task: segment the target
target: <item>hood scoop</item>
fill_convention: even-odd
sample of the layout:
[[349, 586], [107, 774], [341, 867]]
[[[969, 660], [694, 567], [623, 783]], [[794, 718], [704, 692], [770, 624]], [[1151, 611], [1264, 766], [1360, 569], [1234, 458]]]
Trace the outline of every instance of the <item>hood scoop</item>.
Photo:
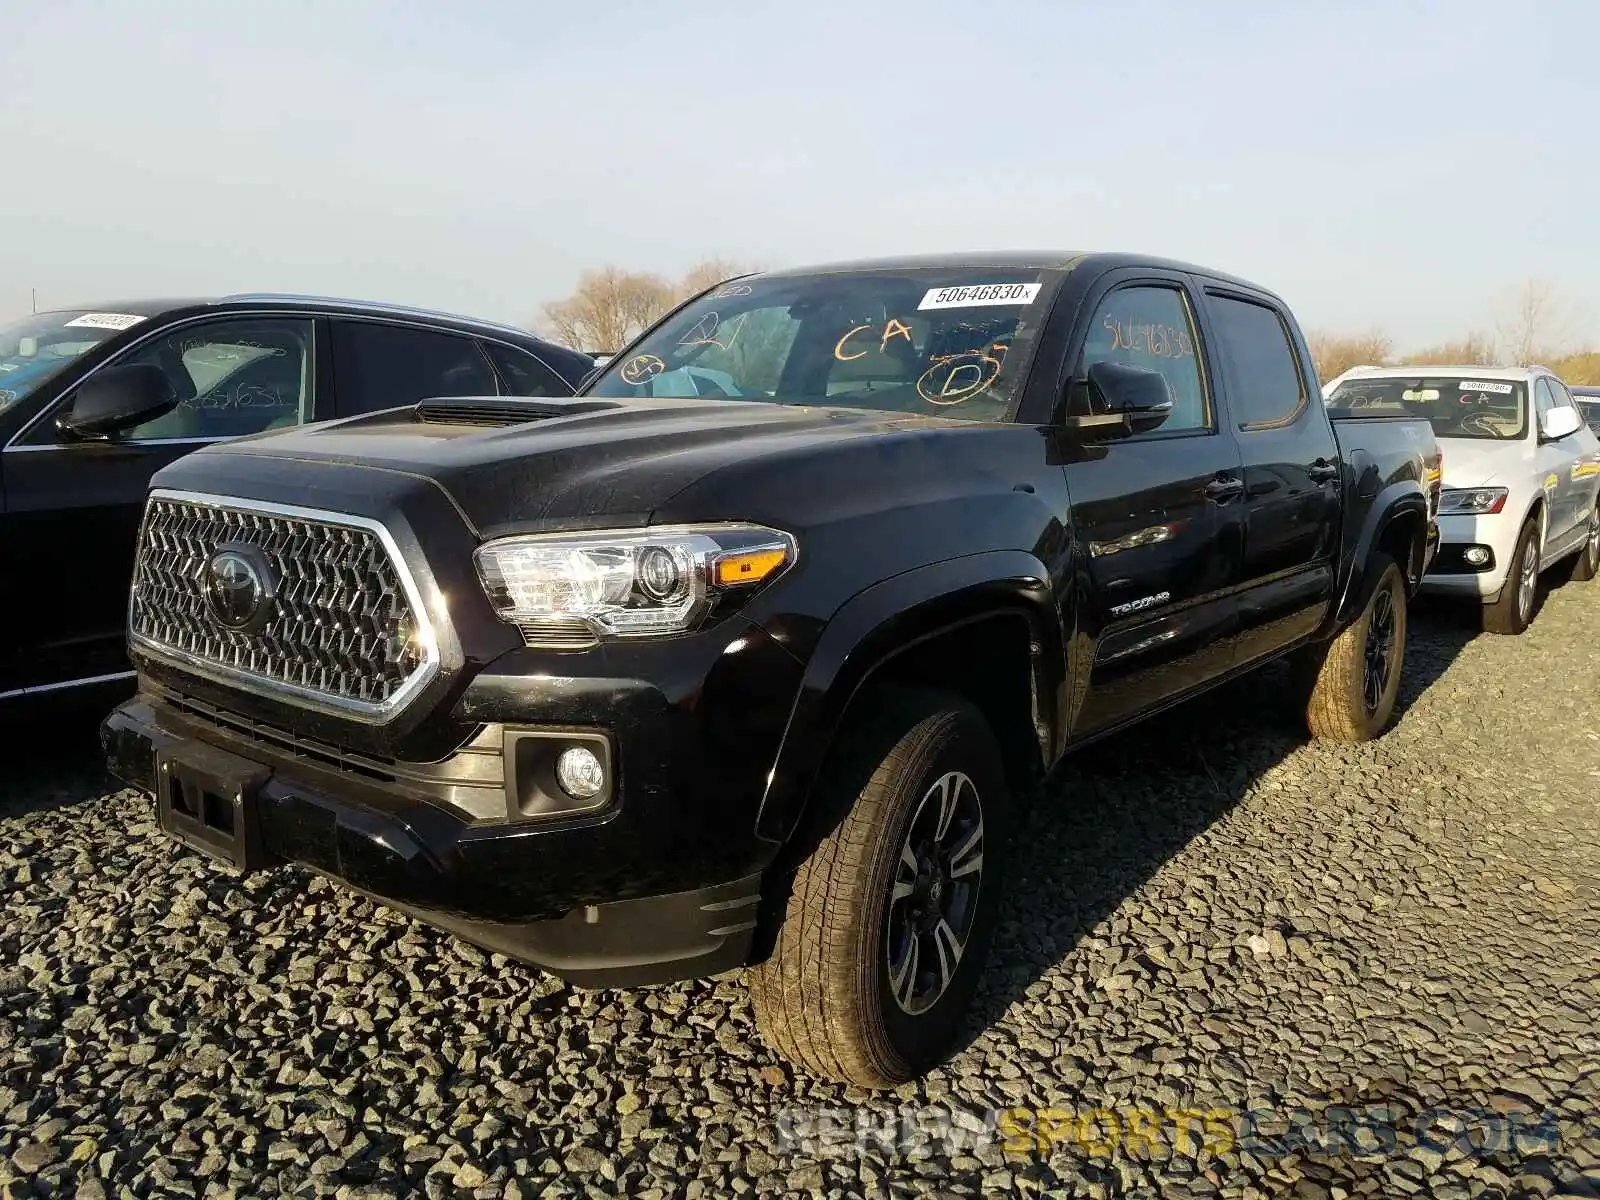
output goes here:
[[418, 403], [412, 411], [415, 423], [486, 427], [504, 427], [622, 407], [615, 402], [602, 400], [556, 399], [520, 397], [467, 397], [463, 398], [433, 398]]

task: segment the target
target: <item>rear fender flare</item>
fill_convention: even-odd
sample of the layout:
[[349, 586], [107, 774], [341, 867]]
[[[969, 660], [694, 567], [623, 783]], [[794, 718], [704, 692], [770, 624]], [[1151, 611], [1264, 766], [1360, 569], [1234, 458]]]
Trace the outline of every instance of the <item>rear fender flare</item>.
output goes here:
[[1017, 550], [964, 556], [901, 574], [861, 591], [834, 613], [811, 655], [770, 775], [756, 823], [757, 836], [775, 843], [785, 843], [805, 811], [820, 768], [850, 702], [873, 675], [899, 655], [930, 638], [981, 620], [1011, 614], [1028, 623], [1032, 671], [1034, 729], [1042, 768], [1048, 768], [1054, 757], [1055, 702], [1064, 668], [1064, 642], [1047, 571], [1037, 557]]
[[[1334, 630], [1343, 629], [1361, 611], [1373, 582], [1369, 568], [1371, 557], [1387, 531], [1397, 520], [1415, 519], [1425, 539], [1428, 519], [1428, 500], [1413, 480], [1399, 480], [1381, 490], [1369, 508], [1348, 562], [1346, 582], [1335, 613]], [[1408, 591], [1417, 582], [1409, 577], [1413, 564], [1399, 563], [1408, 578]]]

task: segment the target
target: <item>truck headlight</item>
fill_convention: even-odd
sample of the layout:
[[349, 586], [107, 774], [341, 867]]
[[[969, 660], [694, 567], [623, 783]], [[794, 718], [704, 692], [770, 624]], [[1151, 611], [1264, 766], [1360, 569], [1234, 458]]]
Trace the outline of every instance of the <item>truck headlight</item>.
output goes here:
[[1508, 489], [1495, 487], [1467, 489], [1444, 489], [1440, 494], [1439, 514], [1457, 514], [1485, 515], [1500, 513], [1508, 497]]
[[797, 549], [792, 535], [761, 526], [727, 524], [512, 536], [484, 543], [475, 553], [475, 565], [489, 600], [500, 618], [521, 628], [528, 645], [575, 649], [601, 638], [671, 634], [691, 630], [719, 600], [772, 579], [795, 561]]

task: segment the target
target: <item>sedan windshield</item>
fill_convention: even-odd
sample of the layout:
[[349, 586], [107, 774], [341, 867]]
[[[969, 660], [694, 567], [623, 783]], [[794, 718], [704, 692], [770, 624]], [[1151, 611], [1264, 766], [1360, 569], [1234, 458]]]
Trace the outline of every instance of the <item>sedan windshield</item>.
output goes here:
[[979, 421], [1006, 418], [1051, 297], [1042, 270], [963, 267], [845, 272], [730, 281], [684, 307], [623, 355], [610, 361], [586, 394], [601, 397], [715, 397], [805, 405], [837, 406]]
[[1458, 376], [1356, 378], [1343, 383], [1329, 396], [1328, 404], [1354, 411], [1406, 411], [1429, 420], [1437, 438], [1492, 440], [1517, 440], [1527, 433], [1527, 400], [1525, 383], [1511, 380], [1489, 380]]
[[142, 320], [137, 315], [70, 310], [37, 314], [0, 327], [0, 414], [52, 379], [76, 357]]

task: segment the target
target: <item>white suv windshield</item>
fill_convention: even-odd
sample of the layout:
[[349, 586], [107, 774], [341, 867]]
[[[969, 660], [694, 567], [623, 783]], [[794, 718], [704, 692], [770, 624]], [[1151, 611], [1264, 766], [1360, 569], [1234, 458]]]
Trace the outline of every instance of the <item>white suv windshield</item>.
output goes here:
[[1329, 405], [1355, 411], [1405, 411], [1428, 418], [1437, 438], [1492, 440], [1517, 440], [1527, 433], [1527, 388], [1522, 381], [1485, 379], [1458, 375], [1426, 376], [1362, 378], [1345, 381], [1328, 398]]
[[138, 315], [71, 310], [37, 314], [0, 327], [0, 413], [4, 412], [52, 379], [79, 355], [144, 319]]

